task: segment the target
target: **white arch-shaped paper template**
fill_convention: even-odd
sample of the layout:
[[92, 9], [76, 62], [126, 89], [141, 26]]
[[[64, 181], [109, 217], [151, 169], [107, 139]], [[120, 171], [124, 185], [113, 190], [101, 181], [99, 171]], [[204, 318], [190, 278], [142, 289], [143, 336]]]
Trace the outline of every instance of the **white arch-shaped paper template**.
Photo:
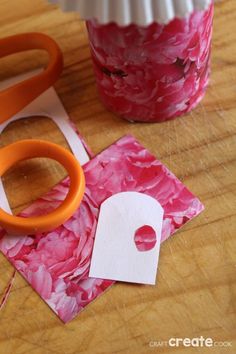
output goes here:
[[[89, 156], [81, 140], [75, 130], [71, 126], [69, 117], [62, 104], [54, 88], [51, 87], [33, 101], [26, 107], [20, 112], [4, 123], [0, 124], [0, 135], [8, 125], [13, 122], [19, 120], [38, 115], [51, 119], [57, 126], [60, 130], [64, 136], [72, 152], [77, 159], [80, 163], [82, 165], [89, 161]], [[20, 75], [10, 79], [0, 82], [0, 90], [1, 90], [14, 84], [30, 77], [36, 74], [39, 70]], [[0, 178], [0, 207], [9, 213], [12, 213], [4, 188]]]
[[[113, 195], [101, 204], [93, 251], [89, 276], [96, 278], [129, 282], [147, 284], [155, 284], [160, 245], [163, 217], [164, 212], [162, 207], [156, 199], [145, 194], [136, 192], [124, 192]], [[157, 236], [155, 245], [152, 249], [145, 252], [140, 252], [135, 245], [134, 238], [135, 231], [146, 224], [155, 230]]]

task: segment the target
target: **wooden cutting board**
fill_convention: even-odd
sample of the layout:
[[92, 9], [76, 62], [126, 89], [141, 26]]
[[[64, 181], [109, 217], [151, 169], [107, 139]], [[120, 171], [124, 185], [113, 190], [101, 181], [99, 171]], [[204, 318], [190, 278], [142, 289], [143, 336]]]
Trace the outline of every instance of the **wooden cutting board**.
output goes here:
[[[68, 112], [94, 152], [98, 153], [126, 133], [131, 133], [164, 163], [199, 197], [206, 207], [206, 211], [161, 246], [161, 251], [157, 285], [153, 287], [117, 284], [70, 323], [65, 326], [17, 273], [8, 301], [0, 311], [0, 354], [26, 354], [131, 353], [168, 352], [189, 353], [236, 353], [236, 197], [236, 7], [236, 0], [224, 0], [216, 4], [211, 83], [203, 102], [192, 113], [176, 120], [156, 125], [141, 124], [131, 124], [106, 111], [97, 96], [85, 27], [76, 14], [64, 14], [56, 7], [48, 5], [46, 0], [0, 0], [1, 25], [0, 37], [27, 31], [42, 31], [56, 39], [63, 50], [65, 61], [64, 74], [55, 86]], [[56, 165], [42, 161], [38, 163], [28, 162], [9, 172], [4, 181], [13, 211], [18, 212], [64, 177], [64, 171]], [[38, 125], [38, 117], [27, 121], [11, 125], [0, 137], [1, 146], [24, 137], [49, 138], [55, 142], [66, 146], [64, 139], [52, 123], [44, 118]], [[0, 60], [0, 80], [42, 66], [47, 58], [34, 52]], [[231, 342], [232, 346], [224, 348], [172, 348], [156, 342], [168, 340], [172, 337], [191, 338], [203, 335], [219, 342]], [[0, 293], [2, 297], [14, 269], [1, 254], [0, 259]]]

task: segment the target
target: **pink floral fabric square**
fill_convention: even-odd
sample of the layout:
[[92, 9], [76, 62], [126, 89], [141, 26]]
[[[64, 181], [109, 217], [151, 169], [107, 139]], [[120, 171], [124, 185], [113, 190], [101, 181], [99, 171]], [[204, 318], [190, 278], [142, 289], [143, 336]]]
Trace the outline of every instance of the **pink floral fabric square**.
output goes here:
[[[80, 207], [69, 221], [52, 232], [21, 237], [11, 237], [5, 234], [4, 230], [0, 230], [0, 249], [9, 260], [60, 318], [64, 322], [69, 321], [114, 283], [113, 281], [92, 278], [88, 276], [100, 204], [115, 193], [126, 191], [135, 191], [147, 194], [157, 199], [164, 209], [164, 220], [162, 234], [162, 241], [164, 241], [183, 225], [201, 212], [204, 208], [200, 201], [158, 160], [152, 155], [131, 136], [126, 136], [105, 150], [83, 166], [86, 179], [86, 192]], [[26, 217], [40, 215], [51, 211], [61, 203], [68, 191], [69, 179], [67, 178], [55, 187], [26, 210], [21, 215]]]

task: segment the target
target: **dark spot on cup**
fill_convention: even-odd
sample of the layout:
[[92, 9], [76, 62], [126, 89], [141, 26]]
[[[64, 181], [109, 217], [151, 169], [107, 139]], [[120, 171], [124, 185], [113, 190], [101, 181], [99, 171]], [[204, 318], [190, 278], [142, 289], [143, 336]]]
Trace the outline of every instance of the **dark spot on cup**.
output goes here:
[[101, 70], [104, 74], [110, 77], [113, 75], [119, 77], [123, 78], [124, 77], [128, 76], [128, 74], [123, 71], [124, 70], [119, 69], [112, 71], [105, 67], [102, 67]]

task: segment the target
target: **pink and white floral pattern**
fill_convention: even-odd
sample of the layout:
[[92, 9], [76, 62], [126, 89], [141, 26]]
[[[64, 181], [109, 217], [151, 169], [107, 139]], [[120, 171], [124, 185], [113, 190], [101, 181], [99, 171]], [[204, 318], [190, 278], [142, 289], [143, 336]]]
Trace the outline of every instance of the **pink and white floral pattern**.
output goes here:
[[86, 21], [91, 45], [91, 50], [98, 88], [102, 101], [112, 111], [132, 121], [145, 121], [150, 122], [168, 120], [191, 110], [197, 105], [204, 95], [208, 83], [210, 68], [209, 64], [212, 33], [213, 7], [213, 2], [206, 11], [194, 11], [188, 18], [180, 19], [175, 19], [166, 25], [154, 23], [146, 27], [142, 27], [133, 24], [125, 27], [121, 27], [114, 23], [102, 25], [95, 20]]
[[[0, 229], [0, 249], [9, 260], [46, 302], [65, 323], [75, 316], [86, 306], [115, 282], [112, 281], [89, 278], [88, 275], [95, 233], [99, 212], [99, 207], [104, 200], [116, 193], [124, 191], [135, 191], [147, 194], [157, 199], [164, 209], [164, 222], [162, 236], [162, 242], [188, 221], [200, 213], [203, 209], [203, 205], [164, 165], [153, 156], [131, 136], [126, 136], [111, 146], [87, 163], [84, 167], [86, 182], [86, 192], [80, 207], [72, 217], [63, 225], [51, 232], [43, 234], [31, 235], [23, 237], [11, 237]], [[57, 207], [64, 198], [68, 190], [69, 182], [68, 178], [59, 184], [20, 215], [27, 217], [35, 215], [41, 215], [50, 211]]]
[[149, 225], [143, 225], [143, 226], [139, 228], [135, 231], [134, 240], [135, 244], [137, 248], [140, 252], [145, 252], [150, 250], [154, 248], [156, 244], [157, 240], [157, 236], [155, 230]]

